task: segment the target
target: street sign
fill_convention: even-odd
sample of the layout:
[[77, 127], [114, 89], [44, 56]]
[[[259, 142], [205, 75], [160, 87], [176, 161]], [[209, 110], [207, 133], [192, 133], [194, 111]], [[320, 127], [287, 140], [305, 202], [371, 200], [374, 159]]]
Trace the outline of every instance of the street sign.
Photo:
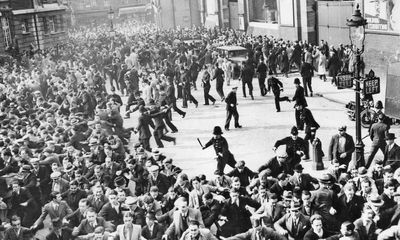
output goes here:
[[372, 78], [368, 78], [364, 79], [363, 84], [363, 93], [364, 95], [371, 94], [375, 94], [380, 93], [380, 78], [378, 77], [374, 77]]
[[344, 74], [342, 75], [338, 75], [337, 78], [337, 88], [340, 89], [352, 88], [353, 86], [353, 75], [351, 74]]

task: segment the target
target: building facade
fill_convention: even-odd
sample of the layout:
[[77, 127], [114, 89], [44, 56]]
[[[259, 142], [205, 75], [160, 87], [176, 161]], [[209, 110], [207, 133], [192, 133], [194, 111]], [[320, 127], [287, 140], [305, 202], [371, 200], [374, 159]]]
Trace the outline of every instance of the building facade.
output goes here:
[[54, 46], [62, 41], [66, 36], [66, 12], [67, 8], [61, 1], [53, 0], [0, 0], [0, 16], [1, 28], [0, 39], [2, 39], [0, 46], [0, 53], [4, 53], [12, 49], [19, 52], [30, 49], [32, 47], [39, 49], [45, 49]]
[[109, 13], [113, 12], [114, 17], [113, 21], [123, 21], [127, 19], [134, 19], [142, 21], [154, 21], [153, 11], [151, 7], [150, 0], [68, 0], [68, 3], [71, 14], [71, 25], [76, 26], [84, 24], [99, 23], [103, 23], [109, 21]]
[[317, 34], [316, 27], [316, 0], [200, 0], [202, 23], [208, 27], [214, 27], [231, 28], [247, 32], [248, 34], [259, 35], [272, 35], [276, 37], [293, 40], [304, 40], [313, 43], [316, 41]]
[[201, 25], [200, 14], [200, 5], [198, 0], [153, 0], [152, 3], [156, 20], [157, 25], [162, 29], [166, 29], [178, 27], [186, 27], [199, 26]]

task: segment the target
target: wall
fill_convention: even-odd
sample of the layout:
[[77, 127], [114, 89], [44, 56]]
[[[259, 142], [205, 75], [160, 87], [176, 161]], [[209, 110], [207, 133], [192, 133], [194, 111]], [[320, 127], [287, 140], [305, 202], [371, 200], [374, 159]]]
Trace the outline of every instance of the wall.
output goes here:
[[166, 29], [173, 28], [178, 26], [183, 27], [190, 27], [194, 25], [198, 26], [201, 25], [201, 14], [200, 16], [201, 11], [199, 3], [197, 0], [160, 0], [161, 14], [160, 12], [161, 18], [161, 28]]
[[[393, 35], [378, 33], [369, 32], [367, 31], [365, 40], [365, 44], [364, 59], [366, 65], [365, 69], [367, 73], [370, 69], [374, 69], [375, 75], [381, 78], [381, 94], [376, 95], [375, 99], [383, 101], [385, 97], [387, 76], [389, 74], [394, 74], [395, 70], [392, 66], [399, 62], [400, 62], [400, 35]], [[400, 96], [400, 89], [399, 94]]]
[[346, 19], [352, 15], [354, 7], [354, 2], [345, 2], [337, 1], [339, 2], [329, 1], [318, 1], [318, 7], [317, 5], [318, 15], [318, 41], [323, 40], [327, 41], [329, 45], [333, 45], [337, 46], [340, 44], [350, 44], [349, 35], [349, 29], [346, 25]]
[[[15, 38], [18, 42], [20, 50], [23, 50], [28, 49], [30, 44], [33, 43], [36, 45], [36, 33], [33, 19], [34, 15], [33, 14], [30, 14], [26, 15], [20, 15], [14, 16], [14, 22]], [[27, 31], [23, 34], [22, 27], [22, 23], [23, 23], [26, 18], [28, 21], [28, 27]]]

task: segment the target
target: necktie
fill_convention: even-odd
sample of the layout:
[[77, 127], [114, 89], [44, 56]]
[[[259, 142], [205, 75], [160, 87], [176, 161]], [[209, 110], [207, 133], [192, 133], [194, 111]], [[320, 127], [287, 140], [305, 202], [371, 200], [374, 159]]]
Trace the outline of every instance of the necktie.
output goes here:
[[272, 206], [272, 212], [271, 210], [272, 218], [274, 218], [275, 212], [275, 206]]

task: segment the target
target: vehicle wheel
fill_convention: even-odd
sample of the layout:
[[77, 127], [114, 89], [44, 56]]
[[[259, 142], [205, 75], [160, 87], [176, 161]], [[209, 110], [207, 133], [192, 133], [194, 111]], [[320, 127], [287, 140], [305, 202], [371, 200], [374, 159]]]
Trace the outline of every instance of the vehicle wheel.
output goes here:
[[362, 111], [360, 115], [361, 119], [361, 123], [362, 127], [367, 128], [369, 128], [372, 123], [374, 114], [375, 112], [373, 110], [369, 109], [366, 109]]

